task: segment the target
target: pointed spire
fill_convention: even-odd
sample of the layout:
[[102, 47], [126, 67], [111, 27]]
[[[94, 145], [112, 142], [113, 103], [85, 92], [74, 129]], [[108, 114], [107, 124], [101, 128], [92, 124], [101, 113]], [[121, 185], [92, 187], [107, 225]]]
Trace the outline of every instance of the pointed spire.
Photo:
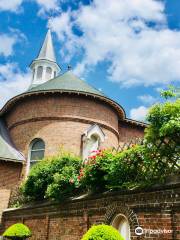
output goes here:
[[56, 62], [56, 56], [55, 58], [54, 48], [53, 46], [51, 32], [49, 28], [48, 31], [46, 35], [45, 39], [42, 46], [38, 57], [37, 60], [42, 59], [46, 59], [51, 61]]
[[50, 29], [48, 29], [45, 39], [42, 45], [41, 49], [37, 58], [31, 63], [30, 67], [32, 71], [32, 81], [31, 86], [41, 84], [50, 80], [51, 79], [55, 78], [59, 73], [61, 69], [60, 68], [56, 61], [53, 45], [51, 33]]

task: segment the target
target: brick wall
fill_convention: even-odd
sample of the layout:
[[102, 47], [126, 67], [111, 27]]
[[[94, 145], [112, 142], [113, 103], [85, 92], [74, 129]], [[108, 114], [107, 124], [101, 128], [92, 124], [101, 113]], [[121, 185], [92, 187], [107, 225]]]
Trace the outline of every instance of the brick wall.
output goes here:
[[[78, 155], [80, 155], [81, 151], [81, 136], [91, 125], [86, 123], [67, 120], [43, 120], [41, 121], [25, 123], [22, 125], [17, 126], [11, 130], [11, 135], [17, 148], [23, 153], [26, 158], [28, 157], [28, 151], [29, 145], [32, 140], [36, 138], [42, 138], [45, 143], [45, 156], [55, 155], [59, 150], [61, 146], [65, 149]], [[103, 130], [107, 137], [103, 145], [105, 147], [116, 147], [118, 144], [118, 137], [112, 132], [102, 127]]]
[[[16, 222], [23, 222], [31, 228], [33, 235], [30, 240], [80, 240], [83, 235], [91, 225], [101, 223], [111, 224], [113, 220], [118, 214], [122, 214], [126, 216], [130, 224], [131, 232], [131, 240], [138, 240], [144, 239], [153, 240], [176, 240], [180, 239], [180, 227], [179, 185], [156, 189], [152, 189], [145, 192], [141, 191], [108, 193], [89, 197], [85, 199], [69, 201], [61, 203], [43, 203], [30, 206], [15, 210], [4, 211], [3, 218], [4, 229]], [[154, 230], [167, 231], [167, 233], [148, 233], [138, 236], [135, 233], [135, 228], [140, 225], [143, 229]]]
[[20, 179], [21, 172], [22, 168], [22, 164], [20, 163], [13, 162], [7, 161], [2, 161], [1, 159], [0, 164], [0, 189], [10, 189], [17, 185]]
[[79, 155], [81, 152], [81, 135], [93, 124], [98, 123], [101, 127], [106, 135], [106, 139], [103, 147], [118, 147], [118, 114], [108, 105], [97, 100], [86, 97], [86, 98], [79, 96], [68, 95], [68, 96], [63, 95], [63, 96], [54, 94], [49, 96], [48, 95], [29, 97], [22, 100], [15, 105], [6, 115], [6, 122], [12, 139], [18, 150], [22, 152], [27, 159], [29, 144], [35, 138], [42, 138], [46, 145], [45, 156], [55, 155], [62, 146], [67, 150]]
[[30, 143], [33, 139], [38, 137], [44, 139], [46, 146], [46, 150], [45, 155], [47, 156], [56, 154], [61, 145], [67, 150], [79, 155], [81, 152], [81, 137], [85, 130], [86, 130], [93, 124], [99, 124], [105, 133], [106, 137], [103, 147], [107, 148], [116, 147], [118, 146], [119, 142], [125, 142], [134, 137], [143, 136], [143, 132], [144, 128], [135, 126], [131, 124], [123, 123], [123, 122], [119, 124], [119, 114], [109, 105], [99, 100], [81, 96], [71, 95], [64, 94], [64, 95], [57, 94], [45, 95], [33, 96], [22, 99], [9, 109], [5, 116], [7, 125], [12, 139], [18, 150], [22, 152], [27, 158], [28, 154], [28, 148]]
[[128, 123], [121, 121], [119, 121], [119, 140], [121, 144], [121, 142], [125, 143], [123, 142], [128, 142], [130, 140], [134, 138], [143, 138], [144, 134], [144, 127], [135, 125], [135, 124]]
[[42, 118], [75, 117], [82, 119], [90, 120], [98, 123], [102, 123], [115, 129], [118, 131], [118, 115], [112, 107], [99, 100], [80, 96], [54, 94], [52, 95], [43, 95], [27, 97], [17, 102], [15, 106], [11, 108], [11, 110], [8, 115], [7, 120], [7, 124], [9, 128], [23, 121], [30, 119]]
[[10, 192], [12, 192], [8, 189], [0, 189], [0, 224], [1, 226], [2, 214], [3, 210], [7, 208], [8, 206], [9, 201], [10, 197]]

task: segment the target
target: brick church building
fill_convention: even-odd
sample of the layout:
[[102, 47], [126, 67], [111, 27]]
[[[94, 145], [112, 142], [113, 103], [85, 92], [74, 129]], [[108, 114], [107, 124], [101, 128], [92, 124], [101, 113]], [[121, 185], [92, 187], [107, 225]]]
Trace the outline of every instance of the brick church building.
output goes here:
[[[50, 240], [54, 239], [79, 240], [84, 232], [93, 224], [102, 223], [110, 224], [117, 228], [126, 240], [147, 239], [151, 240], [164, 239], [179, 239], [178, 224], [179, 224], [178, 189], [169, 185], [146, 191], [136, 191], [116, 193], [107, 193], [85, 199], [81, 198], [59, 204], [40, 203], [18, 209], [7, 209], [12, 192], [28, 174], [31, 166], [45, 157], [57, 154], [60, 148], [80, 156], [85, 159], [95, 150], [99, 148], [116, 148], [136, 138], [142, 138], [146, 124], [127, 118], [123, 107], [89, 84], [75, 76], [70, 69], [62, 74], [59, 66], [56, 61], [50, 29], [48, 31], [38, 56], [30, 65], [32, 72], [32, 81], [27, 91], [10, 99], [0, 111], [0, 232], [12, 224], [18, 222], [22, 222], [28, 225], [33, 233], [32, 240]], [[147, 230], [146, 235], [138, 236], [135, 229], [140, 226]], [[165, 229], [165, 233], [149, 233], [151, 229], [160, 229]]]
[[68, 151], [81, 156], [85, 159], [89, 155], [91, 151], [100, 147], [107, 148], [117, 147], [121, 143], [129, 141], [130, 139], [143, 136], [145, 124], [127, 118], [124, 110], [119, 104], [103, 94], [102, 92], [91, 86], [84, 81], [75, 76], [70, 69], [61, 75], [59, 66], [56, 61], [50, 29], [48, 31], [38, 56], [30, 65], [32, 72], [32, 82], [27, 91], [10, 99], [0, 111], [0, 174], [4, 177], [0, 179], [0, 188], [9, 189], [16, 185], [21, 177], [27, 175], [31, 166], [45, 156], [55, 155], [61, 147]]
[[134, 120], [128, 119], [123, 107], [86, 82], [76, 77], [70, 69], [61, 75], [61, 67], [57, 64], [50, 30], [48, 30], [38, 56], [30, 65], [32, 72], [32, 81], [27, 91], [10, 99], [0, 111], [0, 196], [1, 200], [0, 205], [0, 218], [3, 210], [8, 207], [9, 200], [12, 192], [28, 174], [31, 166], [45, 157], [57, 154], [60, 148], [80, 156], [85, 159], [90, 155], [92, 151], [101, 147], [106, 148], [116, 148], [120, 145], [134, 138], [142, 137], [144, 133], [145, 124]]

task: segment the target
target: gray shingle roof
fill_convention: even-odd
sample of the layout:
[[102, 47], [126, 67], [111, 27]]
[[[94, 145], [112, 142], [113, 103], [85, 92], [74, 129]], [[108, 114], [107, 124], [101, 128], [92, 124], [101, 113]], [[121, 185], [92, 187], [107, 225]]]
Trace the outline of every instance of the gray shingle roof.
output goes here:
[[75, 76], [72, 72], [73, 71], [69, 71], [61, 75], [42, 84], [34, 86], [31, 86], [28, 92], [40, 91], [57, 90], [68, 91], [81, 92], [99, 95], [101, 96], [105, 96], [104, 95], [102, 92], [91, 86], [84, 81]]
[[22, 154], [16, 150], [12, 143], [7, 130], [4, 123], [2, 119], [0, 119], [0, 159], [2, 160], [6, 160], [22, 162], [24, 161], [24, 158]]

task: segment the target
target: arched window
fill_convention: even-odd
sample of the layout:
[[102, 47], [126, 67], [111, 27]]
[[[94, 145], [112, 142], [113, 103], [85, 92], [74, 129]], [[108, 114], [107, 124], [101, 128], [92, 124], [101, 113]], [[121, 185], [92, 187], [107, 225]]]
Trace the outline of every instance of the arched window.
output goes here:
[[51, 79], [52, 71], [53, 70], [49, 67], [47, 67], [46, 70], [46, 78], [47, 80]]
[[45, 144], [43, 140], [41, 139], [36, 139], [32, 141], [30, 145], [30, 167], [34, 164], [38, 162], [39, 161], [44, 158], [45, 146]]
[[112, 222], [112, 226], [118, 230], [120, 234], [124, 237], [124, 239], [129, 240], [130, 240], [130, 226], [128, 220], [124, 215], [120, 214], [116, 216]]
[[56, 76], [56, 71], [54, 71], [54, 79]]
[[38, 66], [37, 71], [37, 79], [40, 80], [42, 79], [43, 67], [42, 66]]

